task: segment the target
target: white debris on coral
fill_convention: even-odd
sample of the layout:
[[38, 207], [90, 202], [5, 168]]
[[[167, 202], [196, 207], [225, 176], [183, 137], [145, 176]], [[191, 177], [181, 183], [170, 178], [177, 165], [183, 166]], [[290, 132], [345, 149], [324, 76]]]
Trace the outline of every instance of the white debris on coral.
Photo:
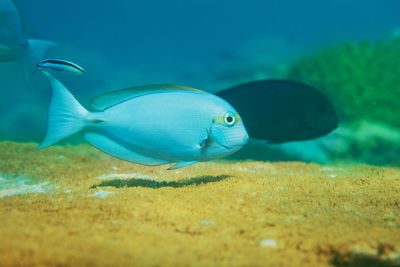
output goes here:
[[238, 171], [252, 173], [257, 173], [255, 172], [257, 171], [253, 170], [247, 168], [239, 167], [235, 167], [237, 168], [233, 168]]
[[[320, 169], [323, 172], [338, 172], [343, 171], [343, 168], [337, 167], [324, 167]], [[335, 178], [339, 175], [336, 173], [334, 173], [329, 175], [330, 178]]]
[[269, 172], [273, 174], [276, 173], [276, 169], [274, 167], [266, 165], [260, 164], [253, 167], [249, 168], [239, 166], [234, 168], [234, 170], [243, 172], [254, 173], [258, 173]]
[[260, 240], [259, 246], [262, 247], [276, 247], [277, 245], [276, 241], [272, 239], [265, 239], [261, 241]]
[[331, 172], [336, 171], [342, 171], [343, 169], [344, 168], [334, 167], [325, 167], [321, 168], [321, 171], [327, 171]]
[[88, 196], [91, 197], [98, 197], [102, 199], [104, 199], [108, 197], [109, 195], [113, 195], [114, 193], [112, 192], [100, 190], [101, 191], [97, 191], [97, 192], [90, 195]]
[[213, 221], [207, 220], [203, 220], [199, 222], [199, 225], [202, 226], [213, 226], [217, 224]]
[[49, 182], [35, 182], [27, 177], [23, 176], [11, 177], [7, 177], [0, 175], [0, 198], [16, 195], [28, 194], [37, 193], [44, 193], [48, 192], [49, 188]]
[[137, 173], [129, 173], [125, 174], [115, 174], [103, 175], [97, 178], [97, 179], [102, 180], [113, 179], [117, 178], [122, 179], [139, 178], [144, 179], [157, 179], [157, 177], [155, 177], [143, 174]]

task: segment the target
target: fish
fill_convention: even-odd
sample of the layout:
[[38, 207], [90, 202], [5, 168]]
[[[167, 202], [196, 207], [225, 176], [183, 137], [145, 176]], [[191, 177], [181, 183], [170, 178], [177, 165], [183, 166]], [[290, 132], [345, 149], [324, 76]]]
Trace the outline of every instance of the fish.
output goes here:
[[306, 84], [300, 82], [283, 79], [270, 79], [251, 82], [239, 85], [218, 92], [215, 94], [224, 99], [237, 109], [246, 123], [246, 128], [250, 138], [266, 140], [269, 144], [274, 144], [297, 141], [311, 140], [326, 135], [338, 127], [338, 119], [335, 111], [329, 99], [316, 89]]
[[71, 73], [74, 74], [80, 75], [86, 73], [86, 71], [81, 67], [73, 62], [61, 59], [46, 59], [37, 63], [37, 68], [41, 70], [43, 70], [47, 68], [58, 71]]
[[35, 39], [26, 39], [23, 34], [20, 17], [17, 9], [11, 0], [0, 0], [0, 62], [20, 61], [23, 73], [28, 80], [33, 71], [36, 69], [36, 62], [40, 61], [45, 55], [49, 48], [56, 46], [56, 43], [51, 41]]
[[206, 161], [232, 154], [244, 146], [248, 140], [248, 134], [240, 116], [234, 108], [224, 100], [213, 94], [193, 88], [175, 85], [149, 85], [124, 89], [108, 93], [95, 97], [91, 101], [94, 111], [90, 111], [82, 106], [61, 82], [48, 72], [42, 71], [48, 77], [52, 90], [52, 96], [49, 107], [47, 132], [43, 142], [36, 148], [41, 149], [55, 144], [71, 135], [82, 131], [84, 137], [87, 142], [100, 150], [120, 159], [145, 165], [159, 165], [175, 163], [168, 170], [185, 167], [201, 161]]

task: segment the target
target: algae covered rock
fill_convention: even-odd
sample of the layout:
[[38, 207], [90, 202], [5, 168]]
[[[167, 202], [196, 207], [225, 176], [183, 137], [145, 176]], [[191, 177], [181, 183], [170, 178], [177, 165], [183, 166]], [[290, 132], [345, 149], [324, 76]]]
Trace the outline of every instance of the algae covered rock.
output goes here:
[[395, 112], [400, 109], [400, 104], [398, 100], [400, 96], [400, 40], [396, 38], [374, 42], [370, 41], [351, 43], [345, 43], [329, 47], [313, 54], [301, 58], [292, 64], [286, 76], [290, 79], [304, 82], [322, 91], [333, 103], [342, 121], [352, 121], [362, 119], [383, 122], [396, 127], [400, 127], [400, 112]]
[[375, 165], [383, 165], [400, 166], [400, 161], [398, 157], [400, 153], [400, 128], [394, 127], [384, 123], [364, 120], [360, 120], [352, 123], [345, 123], [339, 127], [336, 131], [324, 138], [314, 140], [314, 148], [325, 152], [330, 162], [350, 162], [365, 163]]

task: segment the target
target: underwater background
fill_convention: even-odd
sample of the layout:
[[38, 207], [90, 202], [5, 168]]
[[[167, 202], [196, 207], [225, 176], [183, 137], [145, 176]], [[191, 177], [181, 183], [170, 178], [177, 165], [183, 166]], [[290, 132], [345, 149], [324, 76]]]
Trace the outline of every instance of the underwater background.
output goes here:
[[[400, 266], [400, 15], [400, 0], [331, 0], [323, 1], [267, 0], [227, 1], [196, 0], [144, 1], [126, 0], [108, 1], [0, 0], [0, 266], [358, 266]], [[251, 140], [238, 152], [221, 159], [196, 163], [180, 169], [167, 170], [168, 166], [147, 166], [122, 160], [89, 146], [79, 133], [47, 149], [35, 149], [46, 135], [47, 115], [52, 89], [46, 76], [35, 69], [29, 76], [18, 60], [7, 61], [3, 58], [10, 51], [2, 38], [17, 28], [17, 23], [7, 24], [15, 6], [21, 20], [23, 37], [53, 41], [58, 45], [50, 48], [45, 58], [69, 60], [84, 68], [87, 73], [79, 75], [51, 70], [85, 108], [90, 106], [90, 99], [102, 93], [133, 86], [158, 83], [184, 85], [223, 95], [230, 88], [241, 88], [238, 105], [246, 111], [246, 99], [254, 97], [248, 107], [264, 107], [269, 113], [276, 108], [281, 114], [279, 124], [259, 123], [269, 129], [288, 129], [298, 121], [292, 114], [305, 117], [306, 138], [298, 131], [282, 131], [281, 142], [272, 140]], [[248, 93], [252, 89], [263, 89], [266, 84], [278, 84], [275, 99], [257, 98]], [[247, 124], [241, 116], [250, 135], [250, 125], [258, 130], [257, 118]], [[311, 111], [310, 117], [294, 107]], [[292, 97], [298, 88], [301, 97]], [[97, 124], [105, 121], [90, 120]]]
[[[59, 44], [48, 51], [47, 58], [62, 58], [78, 63], [88, 71], [85, 76], [60, 75], [63, 82], [82, 103], [87, 105], [90, 98], [104, 92], [136, 85], [155, 83], [166, 83], [184, 85], [215, 92], [241, 83], [269, 78], [286, 78], [307, 83], [326, 95], [334, 106], [339, 118], [339, 128], [328, 135], [316, 140], [275, 145], [266, 145], [262, 142], [251, 144], [232, 157], [240, 159], [252, 158], [263, 160], [299, 160], [323, 163], [334, 162], [363, 162], [372, 164], [399, 165], [397, 156], [400, 149], [399, 114], [400, 78], [399, 71], [400, 51], [400, 18], [398, 14], [400, 3], [394, 0], [380, 1], [259, 1], [135, 1], [121, 0], [117, 2], [101, 1], [93, 2], [73, 0], [59, 2], [19, 0], [14, 2], [20, 15], [25, 37], [49, 40]], [[44, 76], [37, 72], [29, 83], [25, 80], [18, 61], [0, 63], [0, 110], [2, 117], [0, 124], [0, 140], [40, 142], [45, 134], [50, 88]], [[82, 139], [76, 138], [65, 142], [80, 143]]]

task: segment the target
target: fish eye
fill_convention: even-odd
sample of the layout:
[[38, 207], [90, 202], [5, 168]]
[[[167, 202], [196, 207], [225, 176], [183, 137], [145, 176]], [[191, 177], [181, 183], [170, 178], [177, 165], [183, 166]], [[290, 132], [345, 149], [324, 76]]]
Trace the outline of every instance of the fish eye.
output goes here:
[[224, 121], [227, 126], [233, 126], [235, 124], [236, 120], [235, 116], [233, 116], [235, 115], [229, 112], [228, 112], [224, 114]]

